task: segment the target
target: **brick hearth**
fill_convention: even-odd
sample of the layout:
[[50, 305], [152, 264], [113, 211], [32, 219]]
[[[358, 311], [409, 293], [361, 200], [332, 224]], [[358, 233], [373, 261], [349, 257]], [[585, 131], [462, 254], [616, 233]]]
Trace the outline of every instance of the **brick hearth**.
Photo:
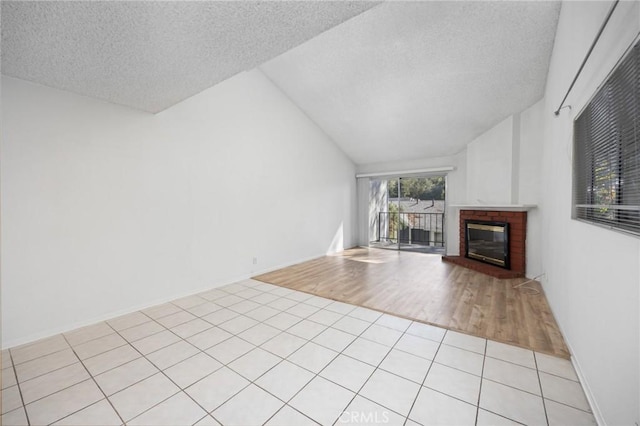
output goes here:
[[[524, 277], [526, 270], [526, 259], [525, 255], [526, 237], [526, 227], [527, 215], [526, 211], [518, 212], [511, 211], [471, 210], [460, 210], [459, 232], [460, 244], [460, 256], [443, 256], [443, 260], [452, 263], [489, 275], [499, 278], [511, 278]], [[511, 266], [510, 270], [491, 265], [464, 257], [466, 251], [465, 242], [465, 233], [464, 226], [465, 220], [477, 220], [482, 221], [505, 222], [509, 224], [509, 253]]]

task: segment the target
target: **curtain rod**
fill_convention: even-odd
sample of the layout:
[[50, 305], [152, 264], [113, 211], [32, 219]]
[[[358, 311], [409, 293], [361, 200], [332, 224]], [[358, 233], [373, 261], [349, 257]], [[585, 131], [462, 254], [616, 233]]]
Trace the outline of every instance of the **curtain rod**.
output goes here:
[[559, 115], [561, 109], [564, 108], [564, 104], [566, 100], [574, 86], [597, 43], [620, 0], [615, 0], [607, 15], [583, 61], [577, 72], [566, 93], [560, 105], [556, 111], [554, 111], [554, 115], [557, 116]]
[[356, 178], [374, 177], [395, 176], [407, 175], [416, 174], [429, 173], [446, 172], [455, 170], [455, 168], [451, 166], [446, 166], [444, 167], [440, 167], [420, 169], [409, 170], [399, 171], [383, 172], [371, 173], [360, 173], [356, 174]]

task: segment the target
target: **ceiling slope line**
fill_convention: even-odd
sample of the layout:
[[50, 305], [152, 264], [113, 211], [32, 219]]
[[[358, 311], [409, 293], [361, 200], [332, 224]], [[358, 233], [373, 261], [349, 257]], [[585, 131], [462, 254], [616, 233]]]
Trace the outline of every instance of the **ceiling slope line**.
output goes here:
[[297, 102], [292, 99], [286, 91], [285, 91], [264, 72], [260, 67], [255, 68], [294, 106], [299, 111], [304, 115], [306, 119], [310, 121], [323, 134], [326, 138], [330, 140], [337, 150], [343, 154], [352, 164], [355, 167], [359, 166], [342, 148], [330, 134], [300, 106]]

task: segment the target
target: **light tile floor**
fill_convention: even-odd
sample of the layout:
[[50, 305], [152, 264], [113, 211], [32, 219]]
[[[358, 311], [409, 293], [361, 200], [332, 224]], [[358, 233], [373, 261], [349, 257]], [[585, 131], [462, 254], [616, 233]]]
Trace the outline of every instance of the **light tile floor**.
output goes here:
[[251, 280], [247, 280], [14, 348], [2, 351], [2, 425], [250, 425], [378, 424], [401, 425], [486, 425], [509, 424], [550, 425], [584, 425], [596, 424], [578, 379], [569, 361], [403, 319], [362, 308]]

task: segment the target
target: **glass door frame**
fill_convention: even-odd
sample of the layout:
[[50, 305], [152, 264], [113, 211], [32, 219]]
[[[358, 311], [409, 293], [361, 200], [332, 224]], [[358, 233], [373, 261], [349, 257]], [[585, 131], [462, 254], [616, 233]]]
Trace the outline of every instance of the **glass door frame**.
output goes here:
[[[441, 246], [443, 250], [443, 255], [446, 250], [446, 235], [447, 235], [445, 223], [447, 208], [447, 183], [448, 177], [446, 172], [439, 172], [437, 173], [405, 174], [375, 177], [370, 178], [371, 180], [391, 182], [396, 180], [397, 184], [397, 197], [393, 198], [390, 197], [388, 187], [386, 200], [388, 213], [388, 221], [391, 222], [392, 216], [391, 210], [388, 206], [392, 204], [393, 200], [397, 202], [397, 213], [394, 221], [395, 229], [396, 243], [379, 248], [391, 249], [401, 251], [416, 251], [409, 248], [403, 248], [403, 241], [401, 237], [401, 233], [402, 215], [400, 211], [401, 207], [402, 179], [419, 178], [429, 178], [442, 177], [444, 180], [444, 192], [443, 209], [441, 221]], [[434, 234], [429, 236], [429, 242], [437, 243], [437, 218], [436, 220], [436, 231], [429, 230]], [[381, 229], [380, 218], [381, 211], [377, 210], [378, 220], [378, 228]], [[410, 246], [412, 240], [411, 231], [411, 227], [409, 227], [408, 235]], [[381, 241], [381, 232], [378, 230], [378, 241]], [[387, 231], [388, 236], [391, 237], [392, 233]], [[374, 241], [369, 238], [370, 242]], [[388, 223], [387, 227], [391, 226]]]

